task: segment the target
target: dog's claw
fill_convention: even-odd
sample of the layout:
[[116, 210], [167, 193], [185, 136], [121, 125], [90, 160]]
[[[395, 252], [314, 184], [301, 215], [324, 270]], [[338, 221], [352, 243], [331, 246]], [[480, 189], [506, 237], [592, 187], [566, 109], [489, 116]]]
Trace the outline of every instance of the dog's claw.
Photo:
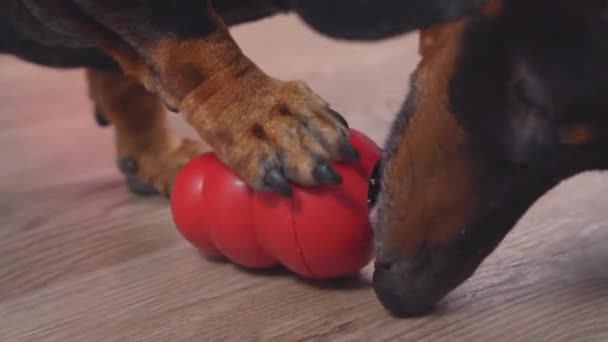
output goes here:
[[345, 118], [340, 114], [334, 110], [330, 108], [328, 108], [328, 110], [341, 124], [347, 128], [349, 128], [349, 125]]
[[340, 151], [346, 160], [353, 161], [357, 161], [361, 158], [358, 152], [353, 146], [350, 142], [346, 141], [340, 145]]
[[292, 190], [291, 186], [287, 180], [281, 172], [277, 169], [271, 169], [266, 175], [264, 179], [265, 184], [271, 188], [275, 190], [280, 194], [289, 198], [292, 194]]
[[142, 196], [149, 196], [158, 195], [159, 193], [153, 186], [146, 184], [142, 182], [134, 176], [127, 176], [126, 179], [127, 185], [130, 191], [135, 194]]
[[94, 115], [96, 123], [101, 127], [106, 127], [110, 125], [111, 123], [99, 108], [96, 108], [95, 111]]
[[118, 162], [118, 167], [121, 172], [126, 175], [132, 175], [137, 173], [139, 168], [137, 161], [133, 158], [129, 157], [121, 158]]
[[342, 183], [342, 178], [331, 166], [324, 162], [319, 162], [312, 172], [314, 176], [319, 182], [330, 185], [338, 185]]
[[178, 109], [171, 105], [170, 105], [165, 102], [164, 104], [168, 111], [169, 110], [170, 112], [177, 113], [180, 111]]

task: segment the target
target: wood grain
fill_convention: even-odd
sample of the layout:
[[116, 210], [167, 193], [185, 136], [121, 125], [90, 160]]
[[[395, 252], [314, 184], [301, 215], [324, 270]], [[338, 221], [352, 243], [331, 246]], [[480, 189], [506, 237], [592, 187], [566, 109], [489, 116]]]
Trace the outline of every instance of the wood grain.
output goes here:
[[[81, 71], [60, 71], [31, 66], [6, 56], [0, 58], [0, 237], [0, 341], [438, 341], [608, 341], [608, 184], [605, 174], [591, 173], [572, 179], [541, 199], [473, 278], [449, 296], [431, 317], [404, 321], [389, 317], [373, 296], [369, 283], [369, 268], [357, 280], [326, 284], [305, 283], [281, 271], [250, 273], [228, 264], [207, 262], [174, 231], [166, 199], [140, 199], [128, 194], [114, 165], [112, 130], [96, 128]], [[338, 43], [316, 36], [288, 15], [235, 29], [236, 38], [247, 53], [273, 76], [306, 80], [357, 127], [381, 142], [406, 90], [407, 75], [416, 63], [416, 39], [412, 36], [371, 44]], [[173, 123], [185, 134], [193, 134], [176, 116]]]

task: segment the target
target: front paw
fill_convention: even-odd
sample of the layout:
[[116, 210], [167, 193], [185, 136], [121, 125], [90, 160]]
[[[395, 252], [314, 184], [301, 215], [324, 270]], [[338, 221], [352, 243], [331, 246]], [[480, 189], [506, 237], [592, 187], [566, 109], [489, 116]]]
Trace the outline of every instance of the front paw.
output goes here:
[[357, 160], [359, 156], [356, 150], [348, 141], [348, 127], [346, 121], [325, 102], [302, 82], [283, 82], [272, 80], [256, 89], [249, 89], [248, 96], [240, 96], [232, 105], [225, 108], [221, 117], [204, 136], [226, 164], [255, 189], [261, 191], [275, 190], [284, 195], [291, 195], [291, 181], [304, 186], [313, 186], [322, 184], [336, 185], [341, 183], [341, 177], [330, 165], [332, 161], [347, 160]]
[[193, 158], [202, 153], [206, 150], [204, 146], [198, 142], [187, 139], [182, 139], [181, 142], [174, 147], [166, 149], [157, 149], [120, 156], [118, 162], [118, 167], [125, 176], [128, 188], [132, 192], [138, 195], [145, 196], [161, 194], [167, 197], [170, 195], [174, 182], [180, 170]]

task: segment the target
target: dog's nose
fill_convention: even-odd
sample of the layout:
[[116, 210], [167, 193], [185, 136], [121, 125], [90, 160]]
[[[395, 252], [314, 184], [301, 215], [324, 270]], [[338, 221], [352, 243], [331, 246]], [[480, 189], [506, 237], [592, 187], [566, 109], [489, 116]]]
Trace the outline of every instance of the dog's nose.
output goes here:
[[412, 264], [400, 259], [395, 259], [387, 260], [377, 259], [375, 263], [375, 269], [373, 277], [374, 286], [374, 290], [378, 299], [389, 312], [398, 317], [408, 317], [424, 315], [432, 309], [436, 301], [434, 296], [430, 296], [425, 282], [418, 277], [412, 275]]

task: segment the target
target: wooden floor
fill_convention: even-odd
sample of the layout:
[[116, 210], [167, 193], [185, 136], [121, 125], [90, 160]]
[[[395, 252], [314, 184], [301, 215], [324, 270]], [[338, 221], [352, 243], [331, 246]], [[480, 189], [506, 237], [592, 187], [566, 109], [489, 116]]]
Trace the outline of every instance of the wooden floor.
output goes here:
[[[418, 341], [608, 341], [608, 182], [605, 174], [593, 173], [572, 179], [542, 199], [520, 223], [502, 246], [486, 261], [476, 275], [447, 298], [433, 316], [405, 321], [389, 317], [375, 298], [369, 284], [369, 268], [358, 281], [312, 285], [282, 273], [252, 274], [227, 264], [208, 263], [175, 232], [165, 199], [140, 199], [128, 194], [114, 165], [112, 130], [95, 127], [81, 71], [58, 71], [31, 66], [7, 57], [0, 57], [0, 312], [0, 341]], [[357, 45], [335, 42], [316, 36], [288, 16], [234, 29], [237, 38], [246, 52], [273, 76], [306, 80], [348, 118], [352, 125], [381, 142], [406, 90], [407, 76], [416, 63], [416, 37], [410, 36], [375, 44]], [[193, 133], [174, 117], [176, 126], [188, 135]]]

